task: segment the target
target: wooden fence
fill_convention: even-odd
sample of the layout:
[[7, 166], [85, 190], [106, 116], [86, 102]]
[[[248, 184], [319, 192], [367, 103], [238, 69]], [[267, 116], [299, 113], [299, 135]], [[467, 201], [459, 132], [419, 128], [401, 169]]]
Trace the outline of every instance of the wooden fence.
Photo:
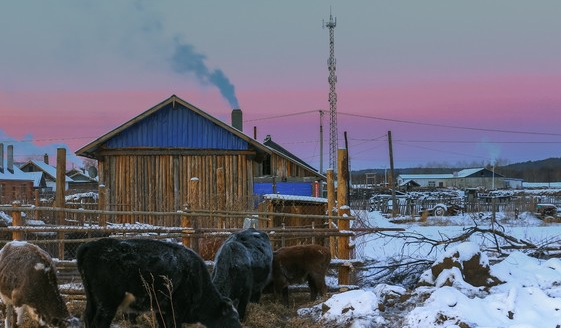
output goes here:
[[[446, 199], [416, 200], [398, 199], [398, 214], [416, 216], [421, 215], [423, 209], [428, 209], [433, 208], [439, 204], [447, 204], [445, 205], [455, 204], [460, 205], [464, 213], [493, 212], [505, 212], [509, 213], [536, 212], [536, 204], [541, 203], [549, 203], [561, 207], [561, 196], [539, 195], [541, 196], [521, 196], [509, 198], [483, 199], [477, 199], [466, 201], [455, 198]], [[355, 199], [352, 203], [353, 208], [371, 209], [380, 211], [384, 213], [391, 213], [392, 202], [386, 199], [371, 203], [366, 199]]]
[[[326, 245], [343, 237], [350, 238], [355, 234], [350, 230], [341, 231], [336, 229], [337, 225], [320, 225], [316, 228], [314, 224], [298, 226], [268, 226], [275, 217], [299, 217], [303, 220], [333, 220], [333, 217], [327, 216], [286, 213], [209, 211], [185, 212], [143, 212], [109, 211], [64, 208], [20, 206], [16, 202], [10, 207], [0, 207], [0, 211], [11, 214], [11, 225], [0, 228], [0, 244], [13, 240], [26, 240], [40, 245], [54, 257], [62, 261], [74, 259], [77, 247], [82, 243], [102, 237], [167, 239], [181, 242], [199, 252], [200, 242], [219, 236], [223, 240], [230, 234], [250, 225], [268, 233], [274, 248], [301, 243], [314, 243]], [[222, 220], [225, 219], [238, 221], [238, 228], [193, 228], [195, 220]], [[161, 217], [163, 225], [120, 223], [121, 216], [130, 216], [140, 218], [144, 216]], [[353, 220], [352, 216], [338, 219], [338, 223]], [[61, 215], [64, 219], [62, 225], [54, 219]], [[350, 251], [345, 258], [350, 259]], [[337, 259], [339, 253], [333, 253]]]

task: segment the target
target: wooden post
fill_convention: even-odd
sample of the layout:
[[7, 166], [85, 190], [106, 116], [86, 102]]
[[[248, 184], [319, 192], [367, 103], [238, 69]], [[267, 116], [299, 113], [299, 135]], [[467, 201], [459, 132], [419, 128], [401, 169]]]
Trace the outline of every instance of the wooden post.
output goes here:
[[[333, 168], [329, 168], [326, 173], [327, 175], [327, 184], [328, 214], [329, 218], [328, 223], [328, 228], [332, 229], [334, 228], [332, 216], [333, 216], [334, 209], [336, 205], [336, 199], [334, 183], [334, 173]], [[329, 237], [330, 250], [332, 257], [336, 257], [336, 238], [332, 236], [333, 237]]]
[[34, 195], [35, 201], [34, 199], [35, 209], [36, 207], [34, 216], [36, 220], [40, 220], [41, 213], [40, 212], [37, 208], [40, 207], [40, 200], [39, 191], [40, 190], [36, 189], [34, 191]]
[[[107, 210], [106, 205], [106, 189], [104, 184], [99, 184], [98, 189], [98, 210], [105, 211]], [[100, 213], [98, 225], [102, 226], [106, 226], [107, 224], [107, 219], [106, 215]]]
[[[66, 177], [66, 148], [57, 148], [57, 156], [56, 179], [56, 186], [55, 203], [55, 207], [60, 208], [65, 208], [65, 199]], [[57, 211], [57, 220], [56, 224], [60, 226], [65, 224], [65, 211]], [[58, 250], [58, 257], [60, 260], [64, 260], [64, 242], [60, 242]], [[58, 239], [63, 240], [64, 238], [64, 233], [62, 230], [58, 232]]]
[[[191, 178], [189, 183], [188, 204], [188, 211], [194, 211], [198, 210], [200, 206], [199, 203], [199, 178], [195, 177]], [[198, 226], [196, 218], [186, 217], [182, 217], [182, 228], [197, 228]], [[186, 234], [182, 239], [183, 244], [187, 247], [191, 247], [195, 250], [198, 250], [198, 237], [191, 241], [191, 237], [186, 237]]]
[[[215, 198], [217, 203], [216, 210], [226, 210], [225, 183], [224, 167], [220, 167], [216, 169], [217, 197]], [[220, 217], [218, 227], [215, 228], [224, 229], [225, 227], [225, 221], [224, 217]]]
[[[12, 213], [12, 226], [23, 226], [22, 215], [21, 217], [21, 212], [16, 209]], [[12, 239], [15, 240], [24, 240], [22, 231], [13, 231], [12, 234]], [[13, 202], [12, 203], [12, 207], [16, 208], [21, 206], [21, 205], [20, 201], [15, 201]]]
[[388, 138], [389, 147], [390, 169], [390, 173], [388, 181], [389, 181], [389, 185], [391, 189], [392, 201], [392, 217], [394, 217], [398, 214], [397, 207], [398, 205], [396, 196], [395, 191], [395, 184], [394, 177], [395, 179], [394, 170], [393, 150], [392, 141], [392, 135], [390, 130], [387, 134]]
[[[338, 168], [337, 189], [338, 211], [339, 220], [338, 221], [338, 228], [340, 232], [346, 231], [350, 231], [350, 224], [348, 218], [350, 214], [350, 208], [348, 205], [348, 179], [349, 175], [347, 163], [348, 164], [347, 158], [348, 154], [346, 149], [338, 149]], [[349, 236], [338, 236], [338, 259], [349, 259], [350, 257]], [[350, 285], [350, 268], [344, 265], [339, 267], [338, 278], [339, 285]]]

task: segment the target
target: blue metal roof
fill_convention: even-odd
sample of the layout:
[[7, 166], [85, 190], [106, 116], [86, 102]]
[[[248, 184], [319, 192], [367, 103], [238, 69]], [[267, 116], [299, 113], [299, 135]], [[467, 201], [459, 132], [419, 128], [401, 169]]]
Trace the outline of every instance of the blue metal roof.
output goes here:
[[105, 148], [160, 148], [184, 148], [207, 149], [236, 150], [247, 150], [249, 146], [248, 142], [213, 122], [179, 103], [175, 102], [168, 104], [146, 117], [116, 134], [105, 143]]

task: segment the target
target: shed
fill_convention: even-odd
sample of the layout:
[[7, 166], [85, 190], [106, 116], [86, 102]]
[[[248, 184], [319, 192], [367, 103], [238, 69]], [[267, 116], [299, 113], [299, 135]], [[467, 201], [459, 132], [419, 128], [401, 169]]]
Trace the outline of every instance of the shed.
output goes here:
[[[328, 201], [326, 198], [275, 194], [264, 194], [263, 200], [260, 204], [260, 211], [271, 213], [285, 213], [296, 214], [299, 216], [272, 216], [268, 225], [276, 227], [283, 226], [283, 227], [302, 228], [309, 230], [315, 229], [328, 228], [328, 222], [322, 219], [305, 217], [299, 215], [327, 215], [328, 209]], [[327, 245], [324, 239], [306, 238], [302, 239], [286, 240], [275, 246], [279, 247], [288, 246], [303, 243], [313, 243], [323, 245]]]
[[75, 193], [80, 193], [92, 191], [97, 191], [98, 187], [98, 183], [96, 179], [87, 174], [84, 170], [80, 169], [74, 169], [67, 171], [66, 176], [70, 178], [72, 181], [68, 183], [68, 193], [72, 194]]
[[[273, 165], [266, 162], [273, 152], [270, 148], [178, 97], [172, 96], [76, 151], [77, 155], [98, 160], [98, 180], [105, 190], [105, 198], [102, 202], [108, 210], [169, 211], [184, 210], [188, 205], [190, 179], [197, 178], [199, 182], [199, 205], [205, 209], [246, 210], [255, 206], [254, 191], [254, 178]], [[285, 171], [287, 176], [307, 176], [315, 174], [308, 169], [300, 169], [302, 164], [296, 163], [297, 169]]]
[[409, 181], [415, 181], [420, 187], [437, 188], [445, 188], [449, 187], [462, 188], [479, 188], [492, 189], [499, 188], [504, 186], [504, 176], [485, 168], [471, 168], [448, 174], [400, 174], [397, 179], [399, 186]]

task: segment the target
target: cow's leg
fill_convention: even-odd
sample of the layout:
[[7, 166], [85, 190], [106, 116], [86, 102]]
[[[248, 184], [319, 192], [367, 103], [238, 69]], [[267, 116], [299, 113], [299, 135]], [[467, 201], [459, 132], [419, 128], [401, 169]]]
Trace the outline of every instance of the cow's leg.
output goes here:
[[313, 274], [309, 274], [307, 278], [308, 284], [310, 291], [310, 299], [311, 301], [315, 301], [317, 299], [318, 293], [318, 289], [317, 282]]
[[238, 309], [239, 317], [240, 317], [240, 321], [244, 321], [247, 306], [250, 300], [250, 293], [249, 291], [245, 291], [240, 298], [237, 309]]
[[118, 308], [118, 304], [113, 301], [102, 301], [96, 304], [93, 304], [91, 310], [93, 310], [92, 315], [88, 321], [86, 328], [109, 328], [116, 314]]
[[5, 326], [6, 328], [10, 328], [14, 327], [15, 322], [14, 321], [15, 312], [14, 309], [13, 304], [6, 304], [5, 317]]
[[282, 295], [284, 304], [288, 307], [289, 305], [289, 287], [287, 284], [286, 286], [282, 288]]
[[92, 298], [88, 297], [86, 300], [86, 305], [84, 313], [84, 316], [85, 328], [93, 328], [93, 321], [97, 310], [96, 307], [95, 302], [92, 301], [93, 297]]
[[257, 290], [253, 292], [250, 298], [250, 302], [255, 303], [259, 303], [261, 298], [262, 292], [261, 290]]

